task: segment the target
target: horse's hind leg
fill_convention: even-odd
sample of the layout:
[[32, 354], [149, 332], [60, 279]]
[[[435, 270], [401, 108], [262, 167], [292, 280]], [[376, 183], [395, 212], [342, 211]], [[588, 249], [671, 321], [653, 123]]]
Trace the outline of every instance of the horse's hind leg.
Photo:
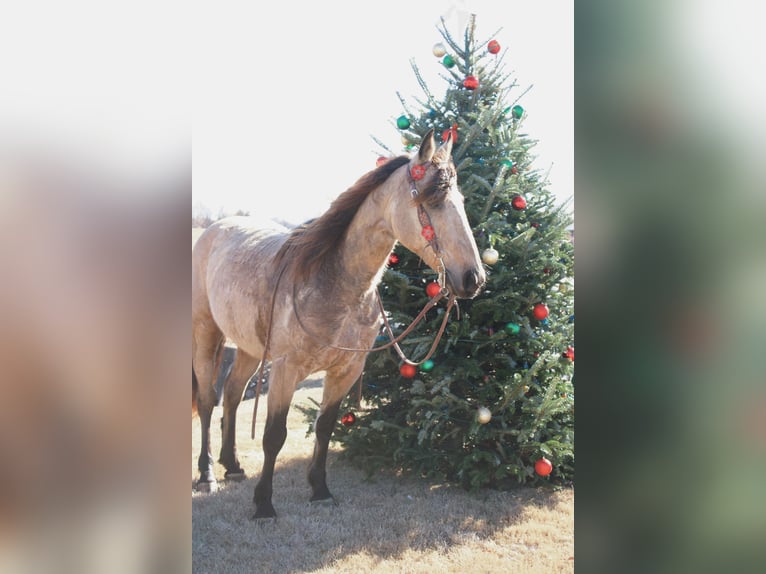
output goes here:
[[217, 355], [223, 342], [223, 336], [216, 326], [208, 324], [205, 326], [199, 325], [194, 329], [192, 338], [193, 368], [198, 383], [197, 408], [200, 420], [201, 432], [201, 444], [198, 462], [198, 467], [200, 474], [197, 484], [197, 490], [208, 491], [215, 490], [216, 482], [213, 470], [213, 460], [210, 449], [210, 425], [213, 409], [216, 403], [216, 395], [214, 385]]
[[252, 376], [259, 364], [259, 359], [253, 357], [238, 349], [235, 357], [234, 364], [229, 375], [224, 384], [222, 432], [222, 443], [219, 461], [226, 469], [225, 477], [232, 479], [244, 478], [245, 474], [237, 458], [236, 441], [236, 417], [237, 409], [241, 401], [246, 384]]
[[364, 360], [346, 366], [341, 372], [327, 371], [323, 387], [323, 398], [319, 413], [315, 423], [315, 430], [316, 436], [314, 452], [308, 473], [308, 480], [312, 490], [311, 502], [334, 499], [327, 486], [326, 479], [326, 462], [329, 442], [336, 423], [338, 412], [342, 401], [362, 372]]

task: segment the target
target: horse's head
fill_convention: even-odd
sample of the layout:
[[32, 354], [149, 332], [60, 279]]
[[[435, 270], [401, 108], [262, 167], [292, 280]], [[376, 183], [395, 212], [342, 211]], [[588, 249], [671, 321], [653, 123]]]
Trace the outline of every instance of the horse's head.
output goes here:
[[458, 188], [456, 169], [451, 159], [452, 141], [451, 137], [437, 149], [431, 129], [426, 135], [419, 150], [405, 167], [407, 185], [402, 187], [393, 216], [392, 226], [398, 240], [407, 248], [417, 254], [446, 281], [446, 286], [459, 298], [473, 298], [485, 283], [486, 276], [464, 208], [464, 199]]

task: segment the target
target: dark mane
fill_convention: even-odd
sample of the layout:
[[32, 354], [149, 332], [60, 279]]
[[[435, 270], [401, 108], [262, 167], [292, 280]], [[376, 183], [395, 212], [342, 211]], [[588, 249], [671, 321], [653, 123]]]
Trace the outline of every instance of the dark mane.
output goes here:
[[410, 158], [406, 156], [400, 156], [390, 160], [361, 177], [355, 184], [335, 199], [328, 210], [321, 216], [294, 229], [276, 255], [275, 260], [277, 267], [281, 268], [283, 264], [291, 266], [297, 280], [305, 280], [313, 276], [337, 254], [348, 228], [361, 205], [368, 195], [386, 181], [395, 170], [408, 163]]

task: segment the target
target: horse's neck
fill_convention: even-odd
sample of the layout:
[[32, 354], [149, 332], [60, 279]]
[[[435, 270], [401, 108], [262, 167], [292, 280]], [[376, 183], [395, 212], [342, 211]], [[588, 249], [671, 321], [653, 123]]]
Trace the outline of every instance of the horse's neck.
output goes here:
[[380, 281], [391, 251], [395, 245], [396, 240], [390, 227], [388, 213], [391, 204], [383, 194], [378, 196], [379, 201], [375, 201], [372, 194], [363, 203], [350, 225], [341, 248], [340, 258], [344, 287], [361, 296], [374, 290]]

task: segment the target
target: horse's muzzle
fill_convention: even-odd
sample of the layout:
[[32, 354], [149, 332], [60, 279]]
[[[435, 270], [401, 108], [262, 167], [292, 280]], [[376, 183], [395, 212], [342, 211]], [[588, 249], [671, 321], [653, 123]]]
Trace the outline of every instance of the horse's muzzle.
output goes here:
[[458, 276], [459, 281], [455, 281], [453, 275], [447, 270], [447, 282], [450, 289], [458, 298], [467, 299], [474, 298], [480, 292], [486, 281], [486, 275], [483, 269], [472, 269], [466, 271], [462, 274]]

